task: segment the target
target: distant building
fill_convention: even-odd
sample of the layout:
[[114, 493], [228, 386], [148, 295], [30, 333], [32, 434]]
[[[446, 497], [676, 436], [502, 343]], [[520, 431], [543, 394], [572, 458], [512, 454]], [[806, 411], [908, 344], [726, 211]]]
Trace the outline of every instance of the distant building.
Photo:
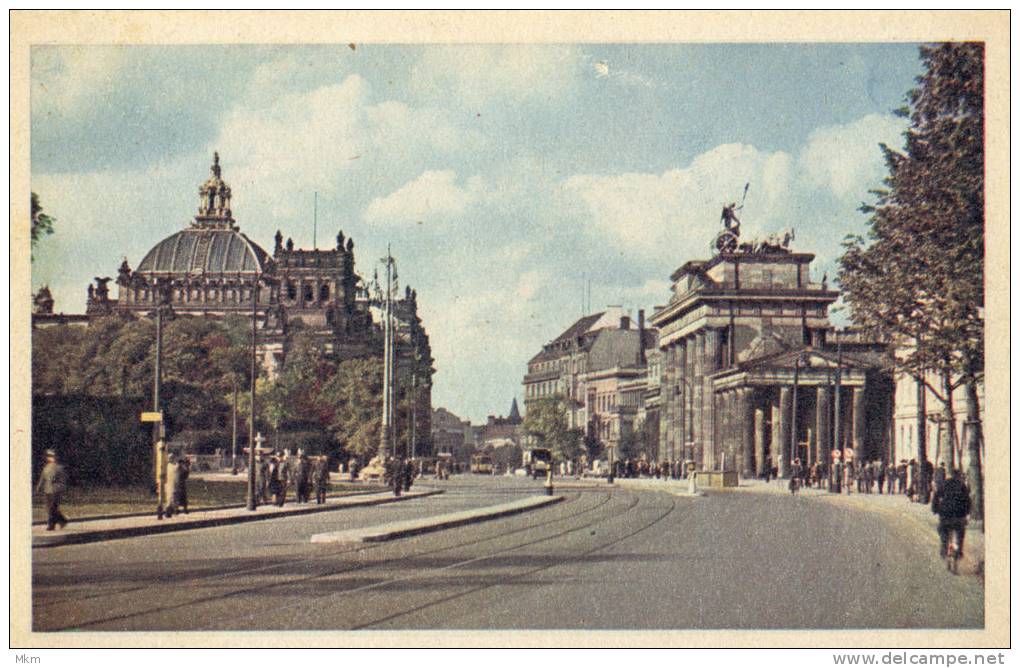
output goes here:
[[[918, 382], [907, 374], [899, 372], [896, 376], [895, 403], [893, 421], [893, 447], [889, 457], [895, 461], [919, 458], [919, 439]], [[943, 416], [943, 404], [928, 387], [924, 387], [924, 401], [926, 457], [936, 466], [941, 462], [949, 464], [950, 454], [943, 444], [943, 436], [948, 428]], [[957, 466], [966, 470], [969, 464], [969, 455], [966, 444], [968, 432], [965, 388], [959, 386], [953, 394], [955, 450], [952, 459]], [[982, 383], [978, 387], [978, 398], [980, 410], [980, 421], [984, 421], [984, 387]], [[939, 378], [934, 374], [929, 374], [926, 379], [928, 385], [940, 387]]]
[[[149, 318], [160, 304], [169, 305], [177, 316], [243, 317], [256, 320], [259, 357], [271, 378], [285, 359], [289, 332], [296, 330], [311, 332], [337, 360], [382, 356], [382, 334], [378, 312], [378, 293], [374, 297], [355, 269], [354, 241], [340, 232], [329, 249], [301, 249], [277, 231], [272, 255], [241, 231], [232, 213], [232, 188], [224, 181], [218, 154], [214, 154], [209, 177], [199, 188], [198, 210], [189, 225], [158, 241], [133, 269], [125, 258], [114, 278], [99, 276], [87, 288], [86, 314], [56, 314], [48, 287], [41, 288], [33, 302], [32, 326], [86, 325], [94, 318], [112, 315]], [[417, 453], [431, 452], [431, 415], [432, 359], [429, 338], [418, 313], [416, 292], [407, 286], [404, 296], [395, 301], [398, 399], [415, 418], [415, 427], [398, 422], [399, 440], [405, 445], [413, 440]], [[116, 284], [117, 294], [111, 294], [110, 282]]]
[[536, 400], [558, 396], [566, 402], [568, 427], [582, 430], [590, 438], [595, 438], [604, 447], [616, 448], [621, 439], [633, 432], [639, 411], [644, 411], [646, 380], [646, 352], [656, 335], [644, 327], [644, 311], [639, 311], [638, 323], [634, 323], [621, 307], [613, 307], [605, 311], [583, 317], [574, 323], [529, 361], [528, 372], [524, 379], [525, 407]]
[[447, 409], [441, 407], [432, 411], [431, 420], [431, 436], [434, 449], [434, 455], [445, 454], [451, 455], [456, 462], [467, 465], [475, 449], [474, 431], [470, 422], [459, 417]]

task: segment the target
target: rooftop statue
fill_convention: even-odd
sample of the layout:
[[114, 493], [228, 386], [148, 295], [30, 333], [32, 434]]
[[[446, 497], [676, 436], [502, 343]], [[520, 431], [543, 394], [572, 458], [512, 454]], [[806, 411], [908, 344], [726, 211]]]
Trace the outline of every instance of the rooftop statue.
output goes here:
[[719, 232], [714, 242], [714, 246], [717, 252], [726, 253], [735, 252], [738, 248], [738, 242], [740, 235], [740, 221], [735, 212], [742, 210], [749, 187], [749, 182], [744, 187], [743, 197], [739, 206], [734, 202], [723, 205], [720, 221], [723, 225], [723, 230]]

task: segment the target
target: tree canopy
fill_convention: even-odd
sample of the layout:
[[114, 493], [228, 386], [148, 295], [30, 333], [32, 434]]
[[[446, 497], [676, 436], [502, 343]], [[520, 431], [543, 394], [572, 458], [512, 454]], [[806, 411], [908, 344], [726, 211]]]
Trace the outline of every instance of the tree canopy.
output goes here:
[[536, 400], [529, 404], [523, 426], [526, 434], [536, 440], [541, 447], [550, 448], [555, 459], [562, 461], [572, 461], [583, 455], [583, 430], [568, 428], [567, 413], [563, 397], [555, 396]]
[[53, 226], [55, 219], [44, 212], [39, 197], [35, 192], [31, 192], [31, 245], [33, 252], [38, 241], [45, 235], [49, 235], [53, 233]]
[[870, 215], [867, 238], [856, 236], [846, 239], [838, 279], [855, 322], [912, 347], [898, 359], [902, 369], [919, 378], [925, 370], [935, 370], [953, 375], [980, 378], [983, 373], [984, 237], [984, 150], [983, 45], [976, 43], [948, 43], [921, 47], [921, 58], [926, 71], [917, 79], [918, 87], [908, 93], [908, 106], [898, 112], [910, 119], [904, 152], [881, 145], [888, 171], [883, 187], [873, 191], [876, 201], [861, 208]]

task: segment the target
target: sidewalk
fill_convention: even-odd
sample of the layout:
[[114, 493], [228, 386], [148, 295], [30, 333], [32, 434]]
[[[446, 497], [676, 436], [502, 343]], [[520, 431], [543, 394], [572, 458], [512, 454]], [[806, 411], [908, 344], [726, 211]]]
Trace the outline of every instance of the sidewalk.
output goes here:
[[350, 495], [328, 498], [325, 504], [296, 504], [292, 502], [281, 508], [270, 505], [259, 506], [253, 513], [242, 506], [209, 510], [196, 510], [187, 515], [177, 515], [169, 519], [158, 520], [154, 515], [118, 517], [84, 522], [70, 522], [64, 530], [46, 531], [45, 526], [33, 525], [32, 530], [32, 547], [36, 548], [85, 543], [262, 520], [358, 507], [371, 506], [425, 497], [442, 493], [440, 489], [413, 491], [396, 498], [391, 492]]
[[[931, 512], [930, 504], [911, 502], [904, 494], [861, 494], [855, 490], [850, 494], [833, 494], [824, 489], [801, 488], [796, 495], [828, 503], [841, 505], [910, 521], [916, 525], [928, 539], [936, 553], [939, 545], [939, 538], [937, 533], [938, 517]], [[964, 555], [959, 566], [961, 574], [976, 575], [983, 578], [985, 549], [983, 523], [971, 521], [966, 532]], [[739, 487], [727, 489], [745, 492], [790, 495], [788, 480], [776, 480], [768, 483], [758, 480], [741, 480]]]
[[[937, 532], [938, 518], [931, 512], [930, 505], [912, 502], [903, 494], [862, 494], [855, 491], [850, 494], [833, 494], [824, 489], [810, 488], [801, 488], [797, 495], [821, 502], [831, 503], [866, 511], [882, 513], [887, 516], [911, 522], [926, 538], [933, 548], [933, 554], [937, 553], [940, 541]], [[959, 565], [960, 573], [974, 575], [983, 578], [985, 553], [983, 524], [979, 522], [971, 522], [966, 533], [964, 555]], [[738, 487], [718, 488], [698, 487], [699, 491], [710, 495], [718, 493], [758, 493], [790, 496], [788, 479], [774, 480], [768, 483], [761, 480], [741, 479]], [[676, 493], [687, 492], [687, 481], [650, 478], [616, 478], [617, 485]]]

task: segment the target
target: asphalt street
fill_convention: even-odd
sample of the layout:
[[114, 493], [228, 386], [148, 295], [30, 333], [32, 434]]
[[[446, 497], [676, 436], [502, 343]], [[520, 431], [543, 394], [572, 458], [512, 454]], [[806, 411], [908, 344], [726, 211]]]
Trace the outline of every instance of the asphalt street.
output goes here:
[[563, 503], [505, 518], [383, 543], [338, 545], [310, 543], [311, 535], [489, 506], [540, 492], [541, 485], [530, 480], [463, 476], [433, 484], [447, 489], [443, 495], [389, 505], [33, 551], [33, 627], [35, 631], [202, 630], [298, 629], [712, 629], [977, 628], [983, 626], [983, 590], [979, 578], [949, 575], [937, 555], [937, 539], [915, 523], [805, 497], [723, 490], [695, 498], [654, 490], [615, 488], [562, 489]]

